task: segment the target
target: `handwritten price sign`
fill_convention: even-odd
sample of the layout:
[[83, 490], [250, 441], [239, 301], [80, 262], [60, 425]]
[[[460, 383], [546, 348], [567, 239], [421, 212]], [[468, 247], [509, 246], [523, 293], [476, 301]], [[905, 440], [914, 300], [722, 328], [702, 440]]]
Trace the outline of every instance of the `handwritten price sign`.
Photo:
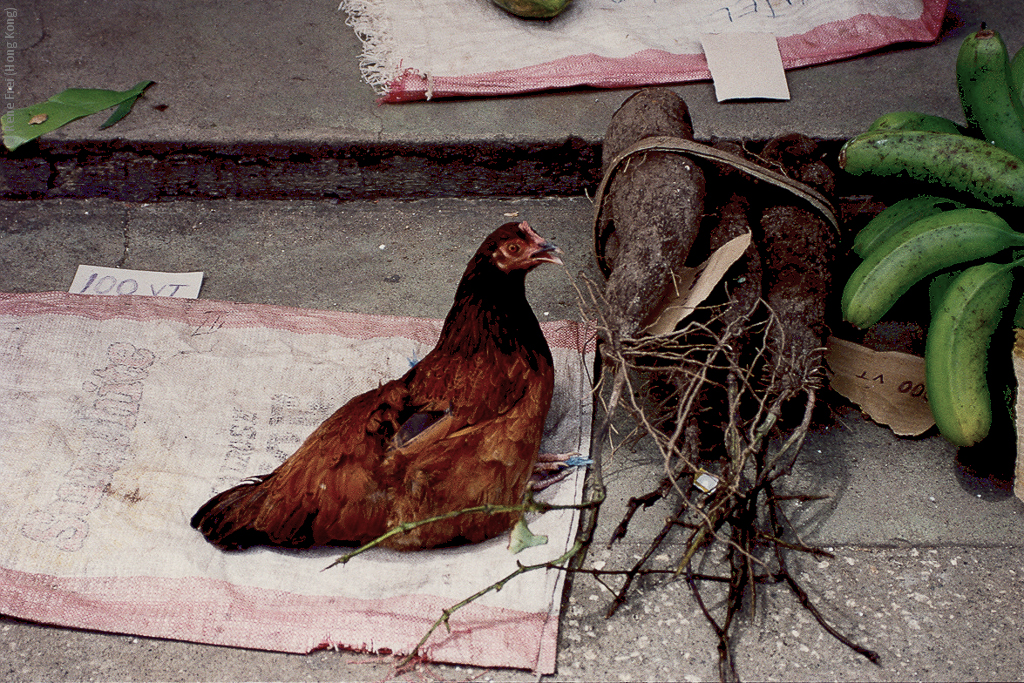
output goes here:
[[830, 337], [826, 349], [825, 362], [832, 389], [855, 403], [872, 419], [891, 428], [899, 436], [915, 436], [923, 433], [934, 425], [931, 409], [927, 401], [924, 361], [921, 357], [899, 352], [881, 352], [838, 338]]
[[177, 273], [131, 270], [96, 266], [80, 265], [69, 289], [69, 293], [112, 296], [117, 295], [137, 295], [197, 299], [199, 294], [204, 272]]

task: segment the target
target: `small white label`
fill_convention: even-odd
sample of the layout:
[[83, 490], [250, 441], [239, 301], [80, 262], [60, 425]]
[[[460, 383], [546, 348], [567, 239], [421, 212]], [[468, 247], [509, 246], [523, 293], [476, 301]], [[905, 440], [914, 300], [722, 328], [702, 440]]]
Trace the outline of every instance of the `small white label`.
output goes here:
[[720, 479], [716, 476], [700, 469], [700, 473], [695, 479], [694, 484], [696, 487], [705, 493], [711, 493], [716, 489]]
[[96, 295], [135, 295], [193, 299], [198, 298], [204, 272], [176, 273], [132, 270], [84, 265], [80, 264], [68, 293]]

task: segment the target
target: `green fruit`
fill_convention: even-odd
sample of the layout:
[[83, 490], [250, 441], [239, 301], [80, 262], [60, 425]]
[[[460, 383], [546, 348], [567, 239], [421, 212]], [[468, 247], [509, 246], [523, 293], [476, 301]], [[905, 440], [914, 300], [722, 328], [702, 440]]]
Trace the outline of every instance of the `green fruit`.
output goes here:
[[497, 5], [514, 15], [526, 18], [551, 18], [557, 15], [567, 8], [572, 0], [491, 0]]
[[991, 211], [965, 208], [952, 210], [917, 221], [870, 252], [852, 274], [843, 291], [841, 305], [844, 318], [858, 327], [866, 328], [876, 323], [911, 286], [939, 270], [994, 255], [1007, 248], [1024, 246], [1024, 234], [1013, 230], [1004, 220]]
[[944, 298], [952, 283], [964, 270], [960, 269], [941, 272], [934, 274], [929, 283], [928, 290], [930, 315], [934, 316], [942, 304]]
[[938, 132], [954, 134], [960, 134], [961, 130], [957, 124], [951, 120], [946, 118], [912, 111], [901, 111], [886, 114], [876, 119], [868, 129], [869, 131], [884, 130], [912, 130]]
[[955, 208], [963, 208], [964, 204], [946, 198], [928, 195], [922, 195], [901, 200], [883, 210], [858, 232], [854, 239], [852, 248], [855, 254], [863, 258], [875, 248], [916, 221]]
[[1024, 160], [1024, 107], [1011, 84], [1010, 67], [1006, 46], [997, 31], [983, 29], [965, 38], [958, 55], [956, 70], [958, 86], [962, 105], [969, 126], [978, 130], [983, 138]]
[[934, 418], [941, 434], [957, 446], [970, 446], [987, 437], [992, 424], [992, 402], [986, 374], [990, 342], [1008, 302], [1013, 280], [1013, 269], [1017, 264], [983, 263], [966, 269], [950, 284], [942, 301], [931, 321], [927, 332], [925, 357], [927, 394]]
[[1024, 161], [999, 147], [968, 136], [922, 131], [899, 130], [866, 132], [848, 141], [839, 152], [839, 166], [854, 175], [903, 176], [936, 184], [962, 192], [969, 192], [980, 201], [997, 208], [1008, 206], [1024, 207]]
[[1011, 86], [1019, 101], [1024, 107], [1024, 48], [1020, 48], [1016, 53], [1010, 63], [1010, 76]]
[[1013, 322], [1013, 327], [1020, 329], [1024, 328], [1024, 297], [1018, 304], [1014, 317]]

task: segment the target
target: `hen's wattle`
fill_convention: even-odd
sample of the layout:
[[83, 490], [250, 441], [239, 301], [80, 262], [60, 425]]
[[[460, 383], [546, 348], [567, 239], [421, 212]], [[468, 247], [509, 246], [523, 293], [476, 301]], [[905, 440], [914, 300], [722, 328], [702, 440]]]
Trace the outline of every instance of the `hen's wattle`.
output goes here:
[[[227, 550], [263, 544], [294, 547], [371, 541], [398, 524], [484, 504], [519, 504], [534, 466], [553, 391], [552, 356], [525, 295], [525, 274], [543, 262], [561, 264], [559, 250], [523, 223], [507, 223], [486, 238], [466, 268], [435, 348], [402, 377], [352, 399], [317, 428], [288, 460], [270, 474], [259, 476], [213, 497], [196, 512], [190, 523], [212, 543]], [[384, 544], [397, 549], [420, 549], [456, 542], [477, 542], [508, 530], [516, 514], [468, 514], [425, 525], [391, 538]]]

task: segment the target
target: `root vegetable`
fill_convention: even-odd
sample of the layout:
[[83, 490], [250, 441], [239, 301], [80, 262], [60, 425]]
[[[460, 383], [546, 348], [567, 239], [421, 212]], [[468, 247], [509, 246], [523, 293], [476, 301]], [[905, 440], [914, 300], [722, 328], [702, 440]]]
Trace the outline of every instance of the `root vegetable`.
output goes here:
[[[605, 241], [596, 245], [599, 259], [608, 274], [605, 296], [609, 305], [610, 326], [624, 336], [632, 336], [672, 285], [674, 273], [682, 267], [698, 234], [704, 208], [705, 180], [702, 170], [688, 157], [675, 153], [650, 152], [629, 160], [611, 181], [598, 229]], [[605, 137], [602, 165], [607, 170], [616, 156], [644, 138], [664, 135], [692, 139], [693, 133], [687, 106], [674, 92], [660, 88], [647, 88], [628, 98], [613, 116]]]
[[[832, 226], [817, 213], [800, 204], [790, 203], [784, 200], [768, 207], [761, 212], [760, 225], [764, 243], [766, 302], [775, 315], [776, 324], [769, 330], [767, 342], [770, 361], [783, 379], [781, 393], [798, 390], [806, 384], [821, 362], [821, 352], [826, 334], [826, 305], [832, 282], [832, 266], [836, 255], [838, 237]], [[834, 186], [834, 176], [817, 156], [817, 144], [803, 136], [786, 136], [769, 143], [761, 154], [766, 160], [780, 164], [790, 176], [812, 185], [827, 194]]]

